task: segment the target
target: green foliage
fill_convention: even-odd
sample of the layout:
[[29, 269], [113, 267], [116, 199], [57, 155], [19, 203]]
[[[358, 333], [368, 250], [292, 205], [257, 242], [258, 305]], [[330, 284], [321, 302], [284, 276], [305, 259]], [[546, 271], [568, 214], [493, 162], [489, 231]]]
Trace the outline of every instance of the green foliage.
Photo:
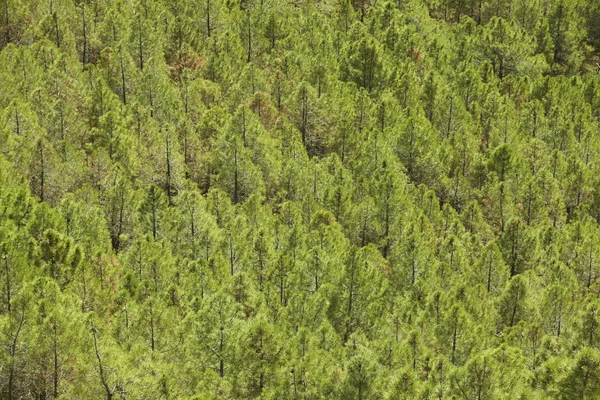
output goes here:
[[0, 354], [0, 399], [232, 399], [401, 399], [598, 398], [600, 377], [600, 189], [599, 172], [600, 82], [597, 68], [600, 43], [598, 1], [385, 0], [293, 1], [260, 0], [28, 1], [4, 0], [0, 2]]

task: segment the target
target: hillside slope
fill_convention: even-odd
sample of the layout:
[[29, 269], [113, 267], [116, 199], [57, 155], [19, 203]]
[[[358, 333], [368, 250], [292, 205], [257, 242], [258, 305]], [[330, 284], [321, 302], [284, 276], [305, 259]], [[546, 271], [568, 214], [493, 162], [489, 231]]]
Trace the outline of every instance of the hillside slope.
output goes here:
[[591, 61], [600, 50], [600, 4], [594, 0], [455, 1], [101, 0], [0, 0], [0, 398], [12, 399], [542, 399], [591, 399], [600, 397], [600, 69]]

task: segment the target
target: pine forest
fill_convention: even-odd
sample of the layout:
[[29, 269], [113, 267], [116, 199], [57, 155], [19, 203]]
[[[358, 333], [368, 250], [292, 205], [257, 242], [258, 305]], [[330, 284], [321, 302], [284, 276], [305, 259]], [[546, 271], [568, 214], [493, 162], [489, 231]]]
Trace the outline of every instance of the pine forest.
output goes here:
[[49, 400], [378, 399], [525, 399], [600, 400], [600, 0], [0, 0], [0, 398]]

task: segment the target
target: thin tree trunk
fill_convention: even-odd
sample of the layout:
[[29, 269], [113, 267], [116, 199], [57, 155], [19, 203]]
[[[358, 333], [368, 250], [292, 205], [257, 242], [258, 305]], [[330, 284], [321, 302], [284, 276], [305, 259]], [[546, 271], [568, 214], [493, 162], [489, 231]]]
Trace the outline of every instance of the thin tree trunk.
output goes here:
[[10, 358], [9, 376], [8, 383], [8, 400], [13, 400], [14, 385], [15, 375], [14, 365], [14, 361], [18, 339], [21, 330], [24, 322], [25, 316], [24, 317], [25, 311], [23, 307], [21, 316], [18, 327], [9, 350]]
[[250, 12], [248, 9], [247, 14], [247, 37], [248, 41], [247, 54], [247, 62], [249, 63], [251, 60], [252, 40], [251, 31], [250, 16]]
[[83, 46], [82, 63], [85, 69], [85, 65], [87, 60], [87, 51], [86, 53], [87, 47], [87, 25], [85, 15], [85, 5], [82, 5], [82, 11], [83, 31]]
[[10, 30], [9, 11], [8, 2], [9, 1], [5, 0], [5, 18], [6, 28], [6, 32], [5, 37], [6, 35], [6, 44], [11, 43]]
[[125, 76], [124, 63], [122, 50], [121, 46], [120, 53], [120, 59], [121, 75], [122, 95], [122, 100], [124, 105], [127, 105], [126, 92]]
[[7, 306], [7, 310], [10, 315], [11, 312], [11, 289], [10, 274], [8, 256], [9, 255], [5, 254], [3, 256], [5, 263], [6, 285]]
[[170, 207], [172, 204], [171, 181], [171, 174], [170, 155], [169, 134], [167, 130], [166, 135], [166, 168], [167, 166], [166, 179], [167, 179], [166, 186], [168, 201]]
[[206, 20], [207, 28], [207, 36], [210, 37], [211, 37], [211, 26], [210, 7], [210, 0], [207, 0], [206, 10], [207, 16]]
[[40, 158], [41, 163], [40, 184], [40, 200], [43, 202], [45, 199], [44, 193], [45, 177], [45, 163], [43, 149], [43, 144], [41, 140], [40, 140], [39, 144]]
[[105, 373], [97, 343], [97, 329], [94, 327], [92, 327], [93, 336], [95, 353], [98, 362], [99, 372], [102, 384], [105, 390], [106, 394], [106, 400], [112, 400], [113, 394], [108, 383], [106, 379]]
[[58, 360], [57, 337], [57, 326], [55, 321], [53, 327], [54, 338], [53, 357], [53, 398], [57, 400], [58, 396], [59, 376], [58, 371], [59, 367], [58, 364]]
[[139, 31], [138, 40], [139, 62], [140, 66], [140, 70], [143, 70], [144, 65], [143, 56], [143, 48], [142, 33], [142, 29], [141, 18], [138, 14], [138, 27]]

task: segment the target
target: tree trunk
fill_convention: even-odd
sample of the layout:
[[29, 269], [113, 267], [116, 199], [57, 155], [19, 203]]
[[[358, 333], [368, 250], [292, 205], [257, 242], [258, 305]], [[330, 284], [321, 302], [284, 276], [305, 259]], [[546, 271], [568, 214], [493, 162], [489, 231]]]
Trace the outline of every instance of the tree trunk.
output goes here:
[[54, 338], [53, 355], [53, 398], [56, 399], [58, 398], [59, 374], [58, 373], [58, 360], [57, 337], [57, 326], [55, 321], [53, 327]]
[[120, 53], [120, 58], [121, 76], [122, 96], [122, 100], [124, 105], [127, 105], [126, 93], [126, 89], [125, 74], [124, 68], [123, 51], [121, 46]]
[[87, 61], [87, 25], [85, 15], [85, 5], [82, 5], [82, 12], [83, 32], [83, 46], [82, 63], [84, 68]]
[[247, 37], [248, 41], [247, 54], [247, 62], [248, 64], [251, 60], [252, 40], [251, 30], [250, 17], [250, 11], [248, 10], [246, 11], [247, 15]]
[[12, 400], [14, 393], [15, 367], [14, 362], [18, 340], [19, 335], [23, 325], [25, 317], [25, 308], [23, 308], [19, 324], [11, 345], [9, 349], [10, 359], [9, 373], [8, 386], [8, 400]]
[[8, 256], [9, 255], [5, 254], [3, 256], [5, 262], [6, 286], [7, 306], [7, 310], [10, 315], [11, 312], [11, 289], [10, 274]]
[[166, 187], [168, 202], [169, 206], [172, 206], [171, 180], [171, 176], [170, 153], [169, 132], [167, 130], [166, 135], [166, 171]]
[[141, 18], [138, 14], [138, 27], [139, 31], [138, 40], [139, 62], [140, 66], [140, 70], [143, 70], [144, 65], [143, 56], [143, 48], [142, 33], [142, 29]]
[[45, 163], [43, 149], [43, 144], [41, 140], [40, 140], [39, 144], [40, 160], [41, 164], [40, 179], [40, 201], [44, 202], [45, 198], [44, 194], [45, 176]]
[[207, 32], [207, 37], [211, 37], [211, 26], [210, 7], [210, 0], [207, 0], [206, 11], [207, 16], [206, 20]]
[[102, 386], [104, 387], [106, 394], [106, 400], [112, 400], [113, 394], [107, 381], [104, 370], [100, 353], [98, 348], [97, 341], [97, 330], [93, 325], [92, 328], [95, 354], [98, 362], [99, 372], [101, 380]]

